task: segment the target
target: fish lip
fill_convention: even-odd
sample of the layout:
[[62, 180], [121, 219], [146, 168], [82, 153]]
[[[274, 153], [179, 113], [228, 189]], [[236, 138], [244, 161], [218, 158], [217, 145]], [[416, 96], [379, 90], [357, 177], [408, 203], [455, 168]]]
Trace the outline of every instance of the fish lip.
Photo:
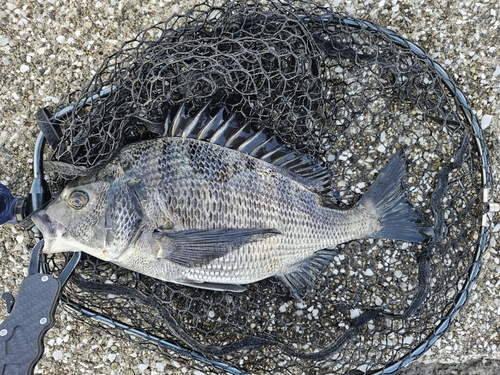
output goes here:
[[34, 213], [31, 217], [32, 221], [42, 234], [45, 242], [43, 247], [42, 252], [47, 254], [51, 253], [51, 249], [55, 241], [63, 236], [66, 232], [66, 228], [64, 225], [47, 214], [45, 210], [41, 210]]

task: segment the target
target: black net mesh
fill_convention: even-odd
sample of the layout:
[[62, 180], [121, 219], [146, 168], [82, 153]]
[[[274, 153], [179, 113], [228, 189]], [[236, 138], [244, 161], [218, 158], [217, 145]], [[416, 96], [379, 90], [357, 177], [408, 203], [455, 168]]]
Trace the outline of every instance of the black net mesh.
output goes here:
[[[480, 132], [468, 106], [446, 74], [415, 45], [376, 25], [330, 12], [307, 2], [251, 4], [238, 0], [219, 7], [206, 3], [147, 30], [107, 59], [88, 86], [68, 99], [74, 104], [55, 115], [64, 135], [52, 159], [95, 169], [106, 164], [125, 144], [158, 136], [156, 130], [169, 114], [183, 105], [190, 116], [205, 107], [227, 107], [239, 121], [278, 136], [284, 143], [318, 160], [330, 169], [340, 205], [351, 205], [360, 198], [396, 149], [404, 148], [409, 164], [405, 181], [410, 201], [434, 227], [435, 235], [428, 244], [411, 244], [388, 240], [359, 240], [339, 246], [335, 258], [303, 301], [292, 298], [286, 287], [273, 278], [249, 285], [246, 293], [214, 292], [167, 283], [85, 256], [64, 291], [63, 301], [77, 310], [114, 325], [118, 331], [149, 335], [150, 341], [174, 360], [197, 366], [205, 360], [231, 372], [300, 374], [305, 373], [328, 373], [351, 374], [393, 371], [419, 355], [437, 339], [463, 304], [477, 272], [487, 230], [481, 221], [484, 213], [483, 191], [490, 183]], [[56, 274], [66, 259], [54, 256], [46, 260], [48, 268]], [[68, 182], [61, 176], [51, 175], [54, 195]]]

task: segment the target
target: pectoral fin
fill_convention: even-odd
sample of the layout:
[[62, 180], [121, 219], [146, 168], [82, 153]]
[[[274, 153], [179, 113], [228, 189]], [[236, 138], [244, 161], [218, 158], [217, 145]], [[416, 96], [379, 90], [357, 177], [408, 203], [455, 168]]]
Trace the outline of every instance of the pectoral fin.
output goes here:
[[167, 231], [157, 231], [152, 235], [159, 239], [170, 242], [170, 246], [165, 246], [158, 256], [169, 260], [186, 267], [194, 267], [204, 265], [215, 259], [224, 256], [246, 244], [259, 241], [281, 233], [274, 229], [263, 229], [259, 228], [251, 229], [244, 229], [224, 228], [222, 229], [216, 229], [202, 230], [196, 229], [173, 232]]

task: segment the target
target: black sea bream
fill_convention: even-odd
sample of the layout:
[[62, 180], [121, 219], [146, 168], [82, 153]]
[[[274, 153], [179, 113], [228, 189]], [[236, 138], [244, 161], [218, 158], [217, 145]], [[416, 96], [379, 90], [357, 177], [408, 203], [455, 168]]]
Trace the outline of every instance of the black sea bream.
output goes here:
[[46, 209], [34, 215], [33, 220], [45, 239], [44, 252], [83, 251], [96, 257], [161, 280], [197, 287], [217, 290], [244, 291], [242, 284], [252, 283], [272, 276], [278, 276], [297, 293], [307, 290], [334, 254], [331, 250], [341, 243], [364, 238], [384, 238], [414, 242], [424, 242], [430, 231], [421, 216], [411, 207], [406, 198], [402, 182], [405, 172], [405, 159], [402, 151], [397, 152], [388, 162], [359, 202], [348, 209], [337, 208], [330, 192], [330, 174], [326, 168], [280, 144], [275, 137], [266, 137], [263, 132], [251, 133], [249, 126], [238, 126], [233, 117], [225, 119], [222, 110], [211, 117], [205, 109], [193, 118], [187, 118], [181, 108], [174, 118], [166, 123], [164, 137], [126, 146], [105, 168], [70, 183]]

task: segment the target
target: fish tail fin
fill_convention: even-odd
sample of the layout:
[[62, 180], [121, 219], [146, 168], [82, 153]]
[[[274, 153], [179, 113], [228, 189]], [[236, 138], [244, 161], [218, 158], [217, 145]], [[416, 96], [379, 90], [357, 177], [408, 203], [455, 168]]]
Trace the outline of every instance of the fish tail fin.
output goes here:
[[375, 210], [377, 216], [379, 229], [373, 232], [369, 237], [374, 238], [382, 238], [406, 241], [411, 242], [421, 242], [433, 236], [433, 229], [427, 225], [424, 219], [411, 205], [406, 198], [403, 178], [406, 173], [406, 162], [403, 151], [401, 149], [382, 169], [374, 182], [369, 189], [363, 196], [359, 203], [371, 210]]

